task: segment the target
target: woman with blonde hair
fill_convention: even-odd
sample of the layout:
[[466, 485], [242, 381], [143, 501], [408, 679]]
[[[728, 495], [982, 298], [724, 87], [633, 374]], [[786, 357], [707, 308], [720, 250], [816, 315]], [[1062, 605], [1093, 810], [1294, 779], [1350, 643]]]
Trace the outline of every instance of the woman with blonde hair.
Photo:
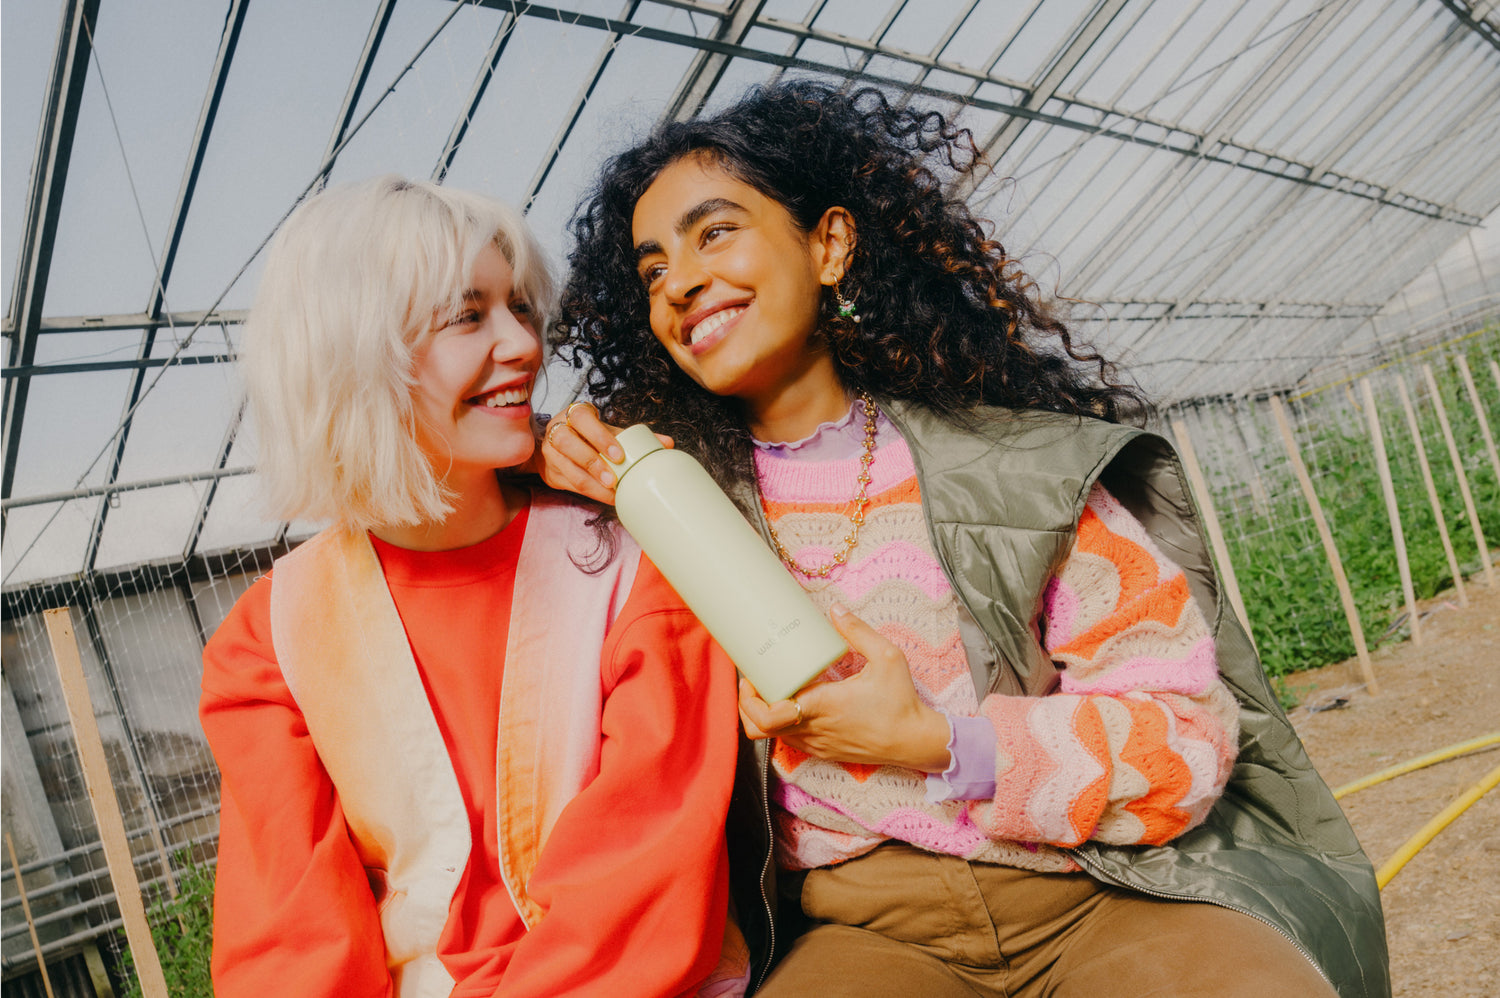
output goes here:
[[389, 176], [320, 192], [295, 209], [275, 239], [246, 329], [242, 363], [259, 431], [260, 467], [278, 517], [331, 523], [252, 585], [206, 647], [201, 719], [223, 775], [213, 970], [219, 998], [282, 993], [301, 996], [670, 995], [732, 990], [744, 954], [723, 944], [728, 869], [722, 834], [735, 760], [733, 668], [630, 538], [592, 524], [596, 509], [508, 475], [534, 457], [532, 395], [552, 288], [541, 254], [516, 211], [480, 196]]

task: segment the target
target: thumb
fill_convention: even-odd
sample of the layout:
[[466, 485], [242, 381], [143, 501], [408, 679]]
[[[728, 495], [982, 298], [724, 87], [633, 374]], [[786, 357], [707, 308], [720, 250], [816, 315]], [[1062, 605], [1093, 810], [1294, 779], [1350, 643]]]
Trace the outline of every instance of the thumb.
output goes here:
[[897, 647], [866, 622], [839, 603], [830, 606], [830, 620], [837, 631], [848, 643], [851, 649], [866, 659], [868, 663], [886, 667], [897, 666], [906, 669], [905, 657]]

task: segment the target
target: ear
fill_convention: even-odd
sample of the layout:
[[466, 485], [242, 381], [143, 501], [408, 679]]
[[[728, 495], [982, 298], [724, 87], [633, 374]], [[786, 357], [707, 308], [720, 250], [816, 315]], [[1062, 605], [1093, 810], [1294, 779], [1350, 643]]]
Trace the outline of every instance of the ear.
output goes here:
[[856, 241], [856, 228], [852, 213], [840, 206], [832, 206], [825, 211], [809, 236], [820, 281], [825, 286], [835, 285], [846, 273]]

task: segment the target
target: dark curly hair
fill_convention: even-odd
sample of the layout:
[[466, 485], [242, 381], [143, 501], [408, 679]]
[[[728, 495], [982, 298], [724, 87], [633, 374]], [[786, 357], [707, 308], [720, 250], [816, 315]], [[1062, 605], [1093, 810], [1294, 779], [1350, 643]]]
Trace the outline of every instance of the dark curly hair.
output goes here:
[[662, 171], [683, 157], [702, 156], [786, 208], [802, 231], [812, 231], [828, 208], [842, 205], [854, 219], [856, 241], [841, 288], [863, 316], [859, 324], [839, 317], [830, 293], [824, 296], [819, 325], [843, 385], [882, 396], [913, 400], [957, 418], [978, 405], [1044, 409], [1117, 421], [1139, 420], [1145, 401], [1136, 390], [1116, 381], [1113, 368], [1097, 353], [1074, 342], [1064, 324], [1036, 296], [1034, 284], [944, 183], [971, 175], [982, 165], [970, 133], [936, 111], [894, 105], [876, 88], [845, 93], [817, 81], [791, 80], [752, 89], [736, 104], [708, 118], [660, 124], [641, 144], [610, 159], [570, 222], [575, 243], [552, 342], [575, 367], [592, 364], [586, 387], [611, 423], [648, 422], [701, 460], [721, 483], [743, 482], [751, 476], [749, 433], [736, 400], [713, 396], [680, 370], [650, 331], [648, 301], [637, 272], [631, 224], [636, 203]]

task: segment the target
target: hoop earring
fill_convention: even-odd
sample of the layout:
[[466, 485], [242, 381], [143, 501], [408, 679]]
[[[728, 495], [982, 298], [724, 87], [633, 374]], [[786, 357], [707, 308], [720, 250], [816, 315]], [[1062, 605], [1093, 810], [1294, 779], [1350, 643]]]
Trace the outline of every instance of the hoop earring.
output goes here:
[[851, 320], [855, 324], [861, 322], [862, 318], [856, 311], [856, 305], [854, 301], [845, 297], [842, 293], [840, 286], [836, 283], [832, 289], [839, 318]]

